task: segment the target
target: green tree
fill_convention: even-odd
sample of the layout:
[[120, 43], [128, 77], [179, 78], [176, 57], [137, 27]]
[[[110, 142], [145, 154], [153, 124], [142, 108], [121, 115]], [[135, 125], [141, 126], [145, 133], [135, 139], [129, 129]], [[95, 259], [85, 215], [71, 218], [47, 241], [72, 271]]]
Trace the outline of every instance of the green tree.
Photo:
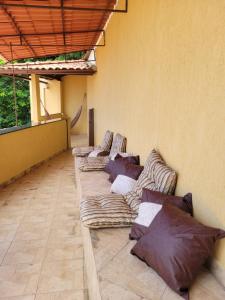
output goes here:
[[[13, 81], [12, 83], [13, 78], [2, 76], [0, 78], [0, 128], [6, 128], [11, 127], [16, 125], [15, 110], [15, 104], [13, 90]], [[18, 118], [18, 126], [24, 125], [30, 122], [30, 103], [29, 82], [22, 79], [16, 79], [15, 83], [16, 83], [17, 108]]]
[[[16, 126], [15, 108], [15, 104], [13, 90], [13, 78], [8, 77], [4, 76], [0, 76], [0, 128], [6, 128]], [[19, 126], [31, 123], [30, 116], [30, 104], [29, 81], [17, 78], [15, 81], [16, 83], [16, 90], [18, 121], [18, 126]], [[65, 55], [60, 55], [48, 57], [36, 58], [25, 59], [14, 61], [17, 62], [23, 62], [46, 61], [53, 61], [78, 59], [82, 58], [85, 52], [75, 52], [69, 53]], [[0, 60], [0, 64], [4, 64], [4, 61]]]

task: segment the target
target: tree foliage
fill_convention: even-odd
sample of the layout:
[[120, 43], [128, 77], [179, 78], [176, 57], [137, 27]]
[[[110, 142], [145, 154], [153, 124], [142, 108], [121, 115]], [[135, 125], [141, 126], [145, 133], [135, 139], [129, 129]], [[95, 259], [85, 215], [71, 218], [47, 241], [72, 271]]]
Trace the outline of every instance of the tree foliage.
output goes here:
[[[0, 128], [6, 128], [11, 127], [16, 125], [15, 108], [15, 104], [13, 90], [13, 77], [0, 76]], [[30, 103], [29, 82], [25, 80], [16, 78], [18, 79], [15, 80], [16, 86], [17, 109], [18, 117], [18, 126], [24, 125], [30, 123]], [[64, 60], [79, 59], [83, 56], [84, 52], [73, 52], [65, 55], [61, 55], [49, 57], [24, 59], [15, 61], [16, 62], [23, 62], [46, 61], [57, 61]], [[4, 64], [4, 61], [0, 60], [0, 64]]]
[[[15, 108], [15, 104], [13, 90], [13, 81], [12, 83], [13, 78], [2, 76], [0, 78], [0, 128], [6, 128], [11, 127], [16, 125]], [[15, 84], [16, 82], [16, 90], [18, 121], [18, 125], [20, 126], [25, 124], [30, 123], [30, 103], [29, 82], [21, 79], [16, 79]]]

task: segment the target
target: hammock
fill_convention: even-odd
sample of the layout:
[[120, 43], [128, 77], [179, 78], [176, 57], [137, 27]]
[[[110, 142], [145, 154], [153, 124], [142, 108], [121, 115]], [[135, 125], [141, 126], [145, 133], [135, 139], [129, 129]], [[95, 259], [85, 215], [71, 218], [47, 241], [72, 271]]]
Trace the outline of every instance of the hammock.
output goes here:
[[41, 99], [40, 98], [40, 102], [43, 108], [45, 113], [45, 117], [49, 117], [50, 115], [46, 108]]
[[85, 92], [83, 99], [81, 106], [80, 106], [71, 122], [71, 128], [73, 128], [77, 123], [81, 115], [83, 107], [83, 105], [86, 99], [87, 95]]

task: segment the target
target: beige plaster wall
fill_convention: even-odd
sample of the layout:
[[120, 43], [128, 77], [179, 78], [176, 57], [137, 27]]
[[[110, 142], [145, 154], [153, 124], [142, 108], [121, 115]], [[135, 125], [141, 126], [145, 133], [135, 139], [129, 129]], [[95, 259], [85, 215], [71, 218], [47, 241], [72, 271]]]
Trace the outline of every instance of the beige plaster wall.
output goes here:
[[83, 104], [83, 108], [81, 116], [77, 124], [71, 129], [71, 133], [76, 134], [87, 134], [87, 101], [83, 101], [84, 95], [86, 92], [86, 87], [87, 77], [85, 76], [81, 76], [69, 75], [62, 78], [62, 93], [64, 109], [64, 113], [72, 120], [76, 114], [81, 104]]
[[[152, 148], [157, 148], [171, 167], [175, 169], [179, 175], [176, 194], [182, 195], [187, 192], [193, 192], [194, 209], [195, 215], [198, 219], [206, 224], [225, 228], [225, 67], [225, 1], [199, 0], [130, 0], [128, 14], [114, 14], [106, 31], [107, 47], [97, 48], [97, 74], [87, 79], [88, 107], [95, 107], [95, 128], [96, 144], [101, 141], [104, 132], [107, 128], [126, 135], [128, 139], [128, 151], [132, 151], [140, 154], [143, 163]], [[216, 257], [220, 265], [225, 267], [225, 240], [218, 243]]]
[[4, 183], [16, 176], [20, 174], [24, 171], [37, 164], [62, 151], [67, 149], [67, 124], [65, 119], [61, 121], [53, 122], [43, 125], [36, 126], [5, 134], [0, 135], [0, 170], [1, 168], [0, 177], [0, 184]]

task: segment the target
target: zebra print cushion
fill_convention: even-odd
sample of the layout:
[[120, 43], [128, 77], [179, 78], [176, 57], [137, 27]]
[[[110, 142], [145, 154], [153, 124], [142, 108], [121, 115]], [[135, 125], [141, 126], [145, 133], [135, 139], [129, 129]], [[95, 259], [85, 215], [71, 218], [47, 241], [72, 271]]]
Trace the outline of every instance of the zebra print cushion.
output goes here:
[[111, 148], [113, 139], [113, 132], [112, 132], [108, 130], [107, 130], [104, 137], [102, 142], [100, 148], [101, 149], [104, 151], [108, 151], [109, 152]]
[[84, 157], [80, 159], [79, 168], [82, 171], [95, 171], [104, 170], [109, 161], [109, 157], [100, 156], [98, 157]]
[[167, 194], [171, 194], [174, 192], [176, 184], [176, 179], [177, 177], [175, 171], [174, 171], [166, 165], [159, 153], [155, 150], [152, 151], [145, 164], [144, 169], [139, 178], [135, 189], [124, 196], [129, 206], [136, 212], [138, 212], [138, 208], [140, 203], [140, 199], [142, 195], [142, 189], [145, 188], [155, 191], [159, 191]]
[[123, 136], [118, 133], [114, 136], [113, 140], [112, 145], [109, 156], [110, 156], [110, 157], [116, 153], [122, 152], [126, 152], [126, 147], [127, 139]]
[[130, 226], [133, 222], [137, 215], [137, 214], [133, 212], [127, 204], [123, 196], [116, 194], [105, 194], [107, 195], [93, 196], [89, 196], [84, 199], [83, 200], [80, 205], [80, 212], [81, 220], [86, 227], [93, 228], [99, 228], [120, 227], [125, 227]]

